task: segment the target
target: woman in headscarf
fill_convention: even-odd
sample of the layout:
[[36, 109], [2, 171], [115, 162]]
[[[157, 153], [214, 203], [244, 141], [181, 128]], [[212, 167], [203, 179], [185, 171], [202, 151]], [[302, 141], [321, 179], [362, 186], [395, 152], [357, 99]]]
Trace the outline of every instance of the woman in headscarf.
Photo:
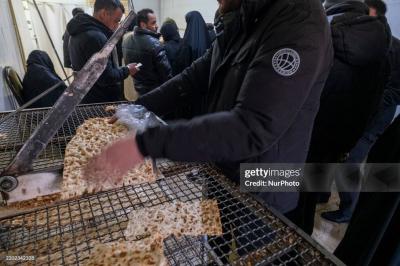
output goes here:
[[187, 27], [184, 35], [182, 51], [179, 53], [178, 62], [181, 71], [188, 67], [193, 62], [205, 54], [206, 50], [211, 47], [211, 42], [207, 26], [201, 14], [197, 11], [192, 11], [187, 13], [185, 17], [187, 23]]
[[174, 76], [178, 74], [179, 74], [179, 70], [176, 65], [176, 59], [182, 45], [182, 40], [179, 34], [178, 26], [177, 25], [174, 20], [170, 19], [167, 19], [163, 24], [160, 30], [160, 34], [161, 33], [164, 40], [164, 44], [167, 56], [169, 61], [172, 68], [172, 71]]
[[[23, 82], [23, 96], [25, 101], [29, 101], [43, 92], [63, 80], [59, 77], [56, 73], [52, 62], [49, 56], [46, 52], [38, 50], [33, 50], [29, 55], [27, 61], [27, 71], [24, 77]], [[54, 105], [54, 104], [67, 87], [64, 82], [54, 90], [30, 106], [30, 108], [34, 108], [49, 107]]]

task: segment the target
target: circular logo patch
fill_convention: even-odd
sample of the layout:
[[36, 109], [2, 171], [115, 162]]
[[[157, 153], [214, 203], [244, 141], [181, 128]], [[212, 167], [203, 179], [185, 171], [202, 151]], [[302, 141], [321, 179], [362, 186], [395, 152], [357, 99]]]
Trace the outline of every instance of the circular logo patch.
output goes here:
[[272, 59], [272, 65], [275, 71], [279, 74], [283, 76], [291, 76], [295, 74], [298, 70], [300, 66], [300, 62], [301, 62], [299, 54], [294, 50], [289, 48], [285, 48], [280, 50], [275, 53]]

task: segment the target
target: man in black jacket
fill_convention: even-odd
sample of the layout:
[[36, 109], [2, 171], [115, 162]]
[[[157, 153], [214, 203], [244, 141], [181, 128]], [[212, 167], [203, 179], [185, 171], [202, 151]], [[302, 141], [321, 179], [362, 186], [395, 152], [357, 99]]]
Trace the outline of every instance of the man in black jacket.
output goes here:
[[[396, 38], [392, 36], [392, 42], [388, 57], [388, 68], [390, 68], [390, 73], [385, 84], [383, 95], [378, 109], [369, 122], [362, 136], [351, 150], [348, 158], [346, 162], [351, 163], [362, 163], [367, 157], [369, 151], [378, 138], [390, 124], [393, 120], [397, 105], [400, 105], [400, 41]], [[355, 206], [357, 199], [357, 193], [342, 193], [341, 199], [344, 198], [344, 203], [340, 204], [339, 210], [332, 211], [321, 214], [323, 217], [335, 222], [345, 222], [349, 221], [352, 211]], [[380, 0], [368, 0], [364, 2], [369, 6], [370, 16], [376, 17], [381, 16], [385, 16], [386, 10], [386, 4]]]
[[[391, 35], [390, 30], [385, 18], [381, 17], [377, 18], [369, 16], [368, 7], [361, 1], [347, 1], [334, 0], [325, 2], [326, 12], [330, 21], [335, 53], [335, 58], [332, 70], [325, 85], [321, 98], [321, 105], [314, 126], [308, 159], [309, 163], [338, 163], [342, 161], [360, 138], [373, 113], [377, 110], [384, 89], [386, 58], [390, 45]], [[314, 226], [315, 208], [321, 194], [302, 193], [295, 221], [305, 232], [311, 234]], [[354, 207], [355, 199], [359, 193], [340, 193], [342, 209], [345, 215], [336, 218], [341, 222], [348, 220]]]
[[[70, 35], [66, 29], [65, 32], [62, 38], [63, 38], [63, 47], [64, 63], [64, 67], [68, 68], [72, 68], [71, 59], [70, 60], [69, 49], [69, 43]], [[72, 16], [74, 17], [79, 14], [84, 14], [84, 10], [81, 8], [74, 8], [72, 11]]]
[[[400, 193], [360, 193], [359, 199], [345, 235], [334, 254], [348, 265], [400, 265]], [[400, 102], [400, 41], [397, 38], [393, 37], [388, 59], [391, 69], [379, 110], [350, 154], [349, 160], [356, 162], [364, 161], [368, 157], [367, 163], [388, 163], [398, 164], [400, 162], [400, 118], [399, 117], [388, 127], [389, 124], [392, 122], [396, 107]], [[371, 16], [384, 16], [386, 12], [386, 4], [380, 0], [367, 0], [365, 3], [369, 6]], [[395, 169], [389, 168], [381, 176], [373, 177], [387, 181], [389, 169], [396, 173], [398, 168], [394, 166]], [[352, 247], [357, 246], [355, 251]], [[368, 219], [367, 217], [373, 217], [373, 219]]]
[[[248, 162], [259, 163], [303, 163], [306, 158], [313, 124], [318, 108], [321, 91], [331, 68], [333, 55], [330, 32], [326, 18], [319, 0], [219, 0], [221, 15], [218, 19], [217, 38], [212, 48], [182, 73], [151, 92], [141, 97], [137, 102], [159, 115], [169, 113], [188, 101], [203, 103], [202, 114], [189, 120], [149, 129], [132, 137], [120, 141], [111, 146], [89, 164], [88, 174], [98, 169], [102, 172], [96, 177], [101, 179], [117, 169], [122, 173], [143, 160], [143, 157], [166, 158], [176, 161], [197, 162], [215, 162], [229, 178], [238, 181], [240, 163]], [[285, 214], [295, 208], [298, 200], [298, 193], [260, 193], [260, 197], [267, 204]]]
[[[350, 162], [359, 163], [365, 160], [370, 149], [378, 138], [390, 124], [393, 120], [397, 105], [400, 105], [400, 40], [393, 36], [392, 37], [392, 41], [388, 56], [388, 63], [390, 68], [390, 72], [387, 79], [382, 99], [378, 110], [369, 124], [361, 139], [357, 143], [350, 153], [349, 158]], [[370, 16], [374, 17], [385, 16], [387, 8], [385, 3], [380, 0], [368, 0], [364, 2], [369, 6]]]
[[[73, 71], [79, 71], [94, 54], [102, 49], [107, 41], [118, 27], [125, 8], [123, 6], [119, 0], [96, 0], [94, 7], [94, 13], [93, 17], [86, 14], [80, 14], [74, 17], [67, 25], [67, 31], [71, 34], [69, 49]], [[133, 76], [137, 72], [136, 68], [136, 64], [131, 64], [120, 68], [118, 65], [118, 57], [116, 48], [108, 61], [106, 69], [92, 88], [82, 101], [84, 103], [89, 103], [110, 102], [123, 100], [123, 91], [120, 83], [130, 75]]]
[[157, 24], [157, 20], [153, 10], [149, 9], [143, 9], [137, 13], [137, 23], [138, 27], [135, 28], [134, 32], [124, 37], [123, 45], [123, 51], [125, 63], [139, 62], [143, 64], [139, 73], [134, 77], [135, 88], [139, 95], [143, 95], [156, 88], [171, 78], [172, 78], [172, 70], [164, 48], [159, 39], [161, 35], [157, 33], [158, 28]]

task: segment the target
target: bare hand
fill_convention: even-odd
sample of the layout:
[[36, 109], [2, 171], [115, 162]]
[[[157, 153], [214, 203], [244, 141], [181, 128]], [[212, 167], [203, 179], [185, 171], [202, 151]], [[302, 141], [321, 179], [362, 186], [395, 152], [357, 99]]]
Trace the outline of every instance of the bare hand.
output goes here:
[[127, 66], [129, 70], [130, 75], [133, 76], [138, 72], [137, 65], [136, 63], [130, 63], [132, 64], [128, 64]]
[[122, 178], [133, 168], [137, 165], [144, 162], [144, 158], [139, 150], [135, 139], [135, 135], [131, 135], [114, 143], [109, 146], [98, 155], [92, 158], [89, 162], [84, 172], [84, 176], [92, 183], [99, 184], [108, 181], [115, 184], [122, 182]]

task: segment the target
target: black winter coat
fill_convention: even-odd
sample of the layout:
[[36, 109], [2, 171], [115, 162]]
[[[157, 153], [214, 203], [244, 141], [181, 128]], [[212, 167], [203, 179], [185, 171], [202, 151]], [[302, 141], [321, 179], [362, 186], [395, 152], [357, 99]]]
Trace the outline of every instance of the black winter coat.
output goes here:
[[159, 41], [160, 35], [154, 32], [136, 27], [135, 28], [134, 32], [125, 36], [122, 46], [125, 63], [142, 63], [143, 65], [138, 73], [134, 76], [135, 88], [141, 96], [142, 95], [161, 85], [172, 77], [172, 71], [164, 47]]
[[182, 46], [182, 39], [177, 39], [179, 40], [171, 40], [164, 43], [167, 56], [168, 59], [170, 63], [172, 70], [172, 75], [174, 76], [181, 73], [180, 69], [177, 67], [176, 60], [180, 50]]
[[373, 114], [377, 109], [382, 97], [386, 78], [385, 68], [387, 55], [390, 45], [391, 33], [385, 19], [368, 16], [368, 7], [360, 2], [350, 1], [343, 4], [334, 6], [327, 10], [328, 18], [332, 19], [331, 26], [335, 55], [334, 64], [323, 91], [321, 98], [321, 106], [316, 119], [311, 142], [309, 158], [309, 162], [335, 162], [343, 154], [349, 152], [360, 138]]
[[[24, 77], [23, 82], [23, 97], [26, 102], [32, 99], [51, 87], [63, 80], [55, 73], [54, 66], [50, 58], [46, 52], [37, 50], [33, 50], [29, 55], [27, 61], [27, 71]], [[30, 106], [29, 108], [36, 108], [49, 107], [53, 106], [58, 99], [67, 87], [64, 82], [56, 88], [56, 89], [45, 96]]]
[[164, 45], [167, 57], [172, 69], [172, 72], [173, 76], [174, 76], [180, 73], [181, 71], [177, 66], [176, 60], [183, 43], [181, 38], [179, 32], [177, 25], [175, 23], [171, 23], [165, 22], [167, 23], [164, 23], [160, 30], [161, 35], [162, 34], [164, 41]]
[[[173, 111], [180, 104], [188, 101], [203, 102], [203, 115], [196, 117], [189, 121], [183, 121], [152, 129], [137, 135], [137, 141], [142, 154], [157, 158], [167, 158], [177, 161], [217, 162], [227, 176], [235, 180], [239, 178], [239, 166], [241, 162], [272, 163], [305, 162], [313, 123], [318, 109], [320, 95], [332, 63], [333, 54], [329, 27], [319, 0], [243, 0], [238, 17], [233, 26], [226, 25], [225, 30], [219, 36], [211, 49], [182, 73], [155, 90], [139, 99], [137, 104], [142, 104], [159, 115]], [[282, 212], [287, 212], [297, 206], [298, 194], [264, 193], [261, 197], [269, 204]], [[230, 45], [224, 53], [221, 47], [221, 38], [225, 38], [229, 28], [234, 29]], [[282, 58], [288, 58], [290, 65], [283, 65]]]
[[[399, 250], [400, 246], [400, 193], [370, 193], [364, 192], [360, 194], [359, 200], [350, 223], [343, 240], [338, 247], [335, 253], [343, 262], [349, 265], [400, 265], [400, 254]], [[368, 163], [391, 163], [396, 164], [400, 163], [400, 117], [398, 117], [378, 140], [371, 150], [368, 159]], [[382, 180], [386, 179], [386, 171], [382, 171]], [[392, 171], [396, 173], [397, 169]]]
[[[112, 31], [99, 21], [92, 17], [86, 14], [78, 14], [67, 24], [67, 30], [70, 34], [69, 52], [73, 70], [78, 71], [83, 67], [93, 54], [101, 50], [107, 41], [112, 36]], [[106, 68], [101, 76], [82, 101], [82, 103], [91, 103], [110, 102], [123, 100], [123, 95], [121, 83], [129, 74], [129, 69], [126, 67], [119, 68], [118, 63], [118, 59], [110, 56]]]

